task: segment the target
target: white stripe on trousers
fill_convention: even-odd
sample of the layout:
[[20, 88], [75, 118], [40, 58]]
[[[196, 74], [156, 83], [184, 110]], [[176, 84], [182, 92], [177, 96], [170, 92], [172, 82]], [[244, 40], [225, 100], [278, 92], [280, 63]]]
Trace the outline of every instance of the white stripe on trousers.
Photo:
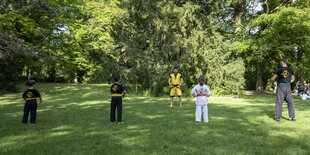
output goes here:
[[201, 122], [201, 114], [203, 114], [203, 118], [204, 122], [208, 122], [209, 121], [208, 118], [208, 109], [207, 104], [203, 105], [196, 105], [196, 112], [195, 121]]

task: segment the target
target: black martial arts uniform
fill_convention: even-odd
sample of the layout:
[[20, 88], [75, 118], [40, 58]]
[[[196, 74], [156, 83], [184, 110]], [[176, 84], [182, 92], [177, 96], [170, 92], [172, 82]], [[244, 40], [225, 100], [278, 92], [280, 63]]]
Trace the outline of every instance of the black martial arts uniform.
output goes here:
[[26, 102], [24, 108], [24, 113], [22, 122], [27, 124], [29, 112], [30, 110], [30, 123], [35, 123], [36, 121], [37, 104], [36, 98], [41, 97], [41, 96], [38, 90], [34, 89], [27, 89], [24, 93], [22, 97], [26, 100]]
[[111, 104], [111, 106], [110, 121], [113, 122], [115, 121], [115, 111], [117, 107], [117, 120], [118, 122], [122, 122], [122, 95], [124, 90], [123, 86], [117, 83], [114, 83], [111, 87], [110, 92], [111, 90], [112, 95]]

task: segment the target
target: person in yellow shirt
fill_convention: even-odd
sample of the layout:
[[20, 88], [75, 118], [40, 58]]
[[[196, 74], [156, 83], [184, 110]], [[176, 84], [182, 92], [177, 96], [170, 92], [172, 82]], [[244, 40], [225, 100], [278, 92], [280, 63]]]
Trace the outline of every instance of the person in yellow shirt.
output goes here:
[[170, 74], [168, 82], [170, 86], [170, 96], [171, 98], [170, 107], [174, 106], [173, 105], [173, 99], [175, 94], [177, 94], [179, 98], [179, 103], [181, 107], [182, 105], [182, 101], [181, 97], [182, 95], [181, 86], [183, 82], [182, 74], [178, 73], [178, 67], [174, 67], [174, 73]]

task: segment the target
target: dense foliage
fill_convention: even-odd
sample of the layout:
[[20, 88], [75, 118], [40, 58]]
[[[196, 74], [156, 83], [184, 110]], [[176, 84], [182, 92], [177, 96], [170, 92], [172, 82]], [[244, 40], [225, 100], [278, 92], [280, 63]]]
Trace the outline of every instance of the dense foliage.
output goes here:
[[169, 90], [167, 79], [174, 66], [179, 66], [184, 79], [183, 91], [186, 95], [196, 82], [198, 75], [206, 75], [207, 83], [215, 94], [230, 94], [241, 93], [245, 89], [267, 90], [272, 85], [269, 81], [274, 71], [279, 65], [279, 59], [284, 56], [288, 57], [291, 65], [296, 73], [297, 81], [304, 80], [310, 80], [309, 73], [310, 69], [309, 65], [310, 17], [309, 2], [305, 0], [286, 1], [272, 0], [230, 0], [226, 1], [192, 0], [95, 0], [91, 1], [81, 0], [64, 1], [54, 0], [29, 0], [16, 1], [2, 0], [0, 4], [0, 64], [1, 69], [0, 92], [14, 90], [15, 83], [26, 78], [30, 72], [36, 80], [51, 82], [82, 82], [94, 83], [111, 82], [112, 74], [121, 74], [123, 83], [132, 90], [148, 92], [155, 96], [167, 94]]

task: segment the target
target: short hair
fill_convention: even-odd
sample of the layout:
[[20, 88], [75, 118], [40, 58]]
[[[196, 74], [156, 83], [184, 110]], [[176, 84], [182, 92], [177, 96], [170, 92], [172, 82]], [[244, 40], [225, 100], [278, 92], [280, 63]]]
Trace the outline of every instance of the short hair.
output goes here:
[[117, 82], [120, 80], [120, 75], [114, 75], [114, 81]]
[[36, 81], [34, 80], [27, 80], [25, 83], [26, 85], [30, 87], [36, 84]]
[[198, 78], [198, 82], [202, 80], [205, 81], [205, 79], [203, 75], [202, 75]]
[[179, 69], [176, 65], [174, 68], [175, 69]]
[[280, 59], [280, 61], [286, 63], [287, 64], [288, 63], [288, 59], [285, 57], [284, 57]]

